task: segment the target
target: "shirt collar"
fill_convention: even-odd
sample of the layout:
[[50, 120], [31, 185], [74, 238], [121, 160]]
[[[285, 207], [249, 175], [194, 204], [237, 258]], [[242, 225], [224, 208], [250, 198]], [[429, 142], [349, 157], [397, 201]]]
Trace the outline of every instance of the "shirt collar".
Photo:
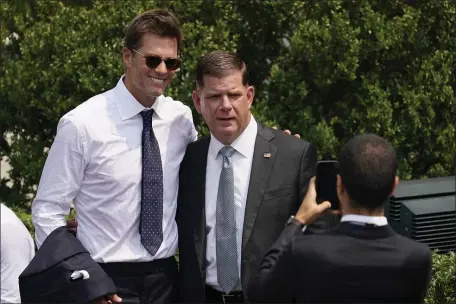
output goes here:
[[387, 219], [386, 217], [382, 216], [369, 216], [354, 214], [346, 214], [348, 215], [343, 215], [341, 219], [341, 222], [356, 222], [368, 224], [372, 224], [378, 226], [384, 226], [388, 224]]
[[121, 119], [123, 120], [127, 120], [133, 117], [141, 112], [141, 111], [153, 109], [160, 119], [164, 119], [168, 118], [168, 114], [164, 105], [166, 98], [162, 95], [156, 98], [156, 100], [153, 105], [149, 108], [144, 107], [141, 103], [139, 103], [126, 87], [123, 80], [125, 76], [124, 74], [119, 80], [115, 88], [114, 88], [116, 96], [116, 103], [119, 110]]
[[[252, 114], [251, 113], [251, 118], [249, 123], [247, 127], [240, 135], [231, 145], [235, 150], [245, 157], [248, 157], [253, 154], [254, 146], [258, 128], [257, 123]], [[208, 152], [213, 158], [217, 157], [220, 150], [224, 145], [220, 141], [216, 139], [211, 132], [211, 139]]]

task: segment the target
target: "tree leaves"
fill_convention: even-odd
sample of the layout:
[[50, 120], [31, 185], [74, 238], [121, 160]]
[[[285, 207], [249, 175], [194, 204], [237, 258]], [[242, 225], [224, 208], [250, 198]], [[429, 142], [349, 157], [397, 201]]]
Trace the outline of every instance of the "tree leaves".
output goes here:
[[[334, 157], [342, 144], [355, 134], [367, 132], [376, 133], [392, 141], [398, 152], [401, 177], [406, 179], [449, 175], [454, 167], [452, 159], [456, 150], [454, 131], [456, 112], [454, 97], [455, 80], [454, 73], [456, 48], [454, 44], [455, 36], [453, 27], [444, 27], [451, 21], [456, 23], [455, 3], [446, 1], [427, 1], [410, 5], [400, 2], [334, 1], [316, 4], [308, 7], [308, 14], [301, 19], [297, 30], [291, 38], [291, 45], [277, 60], [267, 85], [268, 98], [264, 100], [270, 110], [265, 117], [273, 118], [282, 126], [289, 128], [316, 143], [321, 156]], [[315, 132], [314, 125], [320, 126], [320, 130], [329, 128], [333, 132]], [[309, 107], [313, 110], [301, 111]]]

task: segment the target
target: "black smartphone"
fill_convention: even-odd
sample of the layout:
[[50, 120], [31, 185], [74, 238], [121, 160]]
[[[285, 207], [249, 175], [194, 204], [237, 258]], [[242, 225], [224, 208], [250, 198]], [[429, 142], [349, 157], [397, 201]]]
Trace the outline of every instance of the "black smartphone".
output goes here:
[[338, 210], [340, 206], [340, 203], [337, 194], [337, 183], [338, 165], [338, 161], [332, 160], [328, 160], [326, 161], [321, 161], [317, 162], [316, 169], [316, 185], [317, 203], [320, 203], [324, 201], [329, 201], [331, 204], [331, 209]]

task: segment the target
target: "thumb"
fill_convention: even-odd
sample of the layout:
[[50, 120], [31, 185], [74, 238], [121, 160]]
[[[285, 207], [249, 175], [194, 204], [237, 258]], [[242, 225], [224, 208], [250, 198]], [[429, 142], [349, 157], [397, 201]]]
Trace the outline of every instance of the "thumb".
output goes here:
[[331, 208], [331, 203], [329, 201], [325, 201], [323, 202], [317, 206], [318, 209], [320, 213], [321, 213], [330, 208]]
[[307, 196], [313, 200], [316, 200], [315, 180], [317, 178], [314, 176], [310, 179], [307, 192]]

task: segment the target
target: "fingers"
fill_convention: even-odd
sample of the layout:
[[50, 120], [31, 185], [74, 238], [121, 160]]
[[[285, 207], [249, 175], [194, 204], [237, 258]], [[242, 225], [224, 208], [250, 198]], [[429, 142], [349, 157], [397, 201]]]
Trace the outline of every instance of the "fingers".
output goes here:
[[114, 295], [107, 295], [106, 298], [108, 299], [109, 303], [121, 303], [122, 301], [122, 299], [116, 294], [112, 294]]
[[67, 220], [67, 227], [72, 228], [76, 228], [78, 226], [78, 222], [75, 220]]
[[316, 176], [312, 176], [314, 177], [311, 177], [309, 186], [310, 185], [313, 185], [311, 184], [315, 185]]
[[122, 301], [122, 299], [116, 294], [112, 294], [104, 296], [103, 296], [92, 302], [90, 303], [97, 304], [106, 304], [121, 303]]
[[324, 212], [326, 210], [331, 208], [331, 203], [329, 201], [326, 201], [322, 202], [322, 203], [318, 205], [318, 208], [320, 213]]
[[[291, 131], [287, 129], [282, 132], [286, 135], [292, 135]], [[294, 138], [295, 137], [299, 139], [301, 138], [300, 134], [294, 134]], [[273, 127], [271, 128], [277, 130], [277, 127]]]
[[67, 220], [67, 226], [69, 231], [75, 234], [77, 233], [77, 229], [78, 223], [76, 220]]
[[316, 198], [315, 181], [315, 176], [310, 179], [308, 188], [307, 195], [305, 195], [312, 199], [315, 200]]

